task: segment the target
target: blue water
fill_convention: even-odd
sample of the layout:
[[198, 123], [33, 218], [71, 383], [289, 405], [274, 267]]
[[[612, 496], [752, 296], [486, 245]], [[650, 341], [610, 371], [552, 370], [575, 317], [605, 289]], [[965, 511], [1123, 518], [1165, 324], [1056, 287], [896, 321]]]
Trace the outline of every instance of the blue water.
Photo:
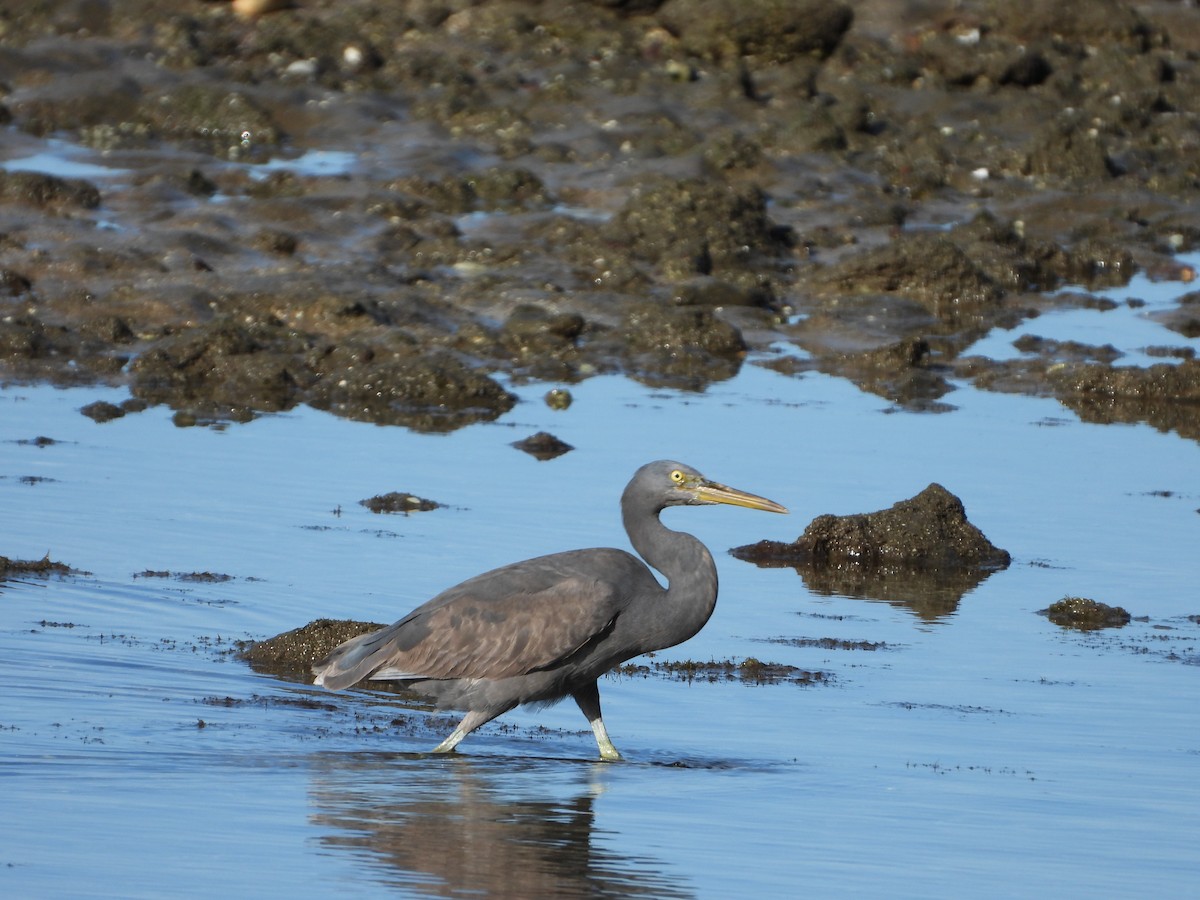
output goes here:
[[[515, 387], [523, 402], [497, 423], [434, 436], [352, 422], [305, 409], [223, 429], [175, 428], [162, 408], [97, 425], [77, 410], [95, 399], [122, 400], [121, 390], [9, 387], [0, 391], [0, 554], [60, 560], [87, 574], [0, 583], [0, 798], [0, 894], [16, 897], [209, 895], [811, 897], [1185, 896], [1196, 889], [1200, 863], [1200, 447], [1143, 425], [1086, 425], [1053, 400], [980, 392], [963, 383], [945, 399], [958, 408], [944, 415], [905, 414], [831, 376], [786, 377], [748, 363], [737, 377], [702, 394], [654, 390], [615, 376], [570, 386], [575, 403], [555, 412], [540, 399], [551, 384]], [[574, 705], [511, 714], [471, 736], [454, 759], [422, 754], [444, 736], [446, 721], [369, 692], [332, 695], [255, 673], [226, 652], [234, 639], [268, 636], [325, 615], [390, 621], [454, 581], [517, 558], [579, 546], [624, 545], [615, 499], [637, 465], [663, 456], [680, 458], [719, 480], [788, 505], [789, 518], [730, 508], [668, 510], [667, 524], [694, 532], [717, 552], [723, 589], [715, 617], [692, 642], [659, 655], [667, 659], [759, 658], [831, 673], [831, 684], [809, 687], [614, 677], [602, 684], [607, 724], [627, 763], [597, 764], [594, 741]], [[911, 496], [934, 480], [961, 497], [971, 520], [1015, 558], [940, 617], [921, 616], [906, 606], [811, 592], [792, 569], [757, 569], [722, 552], [763, 538], [793, 540], [816, 514], [874, 511]], [[1127, 628], [1088, 635], [1062, 630], [1035, 612], [1070, 593], [1125, 607], [1137, 618]], [[357, 501], [390, 490], [408, 491], [446, 506], [409, 517], [372, 515]], [[542, 463], [508, 445], [545, 429], [578, 449]], [[877, 651], [788, 646], [789, 637], [883, 642]], [[220, 583], [142, 576], [147, 571], [230, 575]], [[996, 349], [1025, 331], [1046, 335], [1049, 315], [991, 340]], [[1196, 346], [1161, 327], [1154, 343]], [[1184, 286], [1135, 284], [1130, 292], [1183, 291]]]
[[5, 129], [5, 142], [12, 141], [14, 145], [29, 144], [30, 155], [7, 159], [0, 159], [0, 170], [15, 172], [34, 172], [53, 175], [60, 178], [105, 179], [127, 175], [130, 170], [117, 166], [104, 165], [89, 161], [97, 156], [82, 146], [64, 140], [51, 138], [34, 142], [30, 141], [14, 129]]

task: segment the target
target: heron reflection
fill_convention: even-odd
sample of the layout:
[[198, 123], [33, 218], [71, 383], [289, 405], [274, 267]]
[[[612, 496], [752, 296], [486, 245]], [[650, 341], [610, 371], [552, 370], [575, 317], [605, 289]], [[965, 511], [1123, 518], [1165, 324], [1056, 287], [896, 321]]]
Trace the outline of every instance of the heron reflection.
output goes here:
[[646, 856], [629, 856], [605, 846], [605, 832], [596, 827], [596, 801], [603, 791], [596, 769], [604, 764], [525, 760], [518, 771], [510, 758], [497, 761], [450, 757], [433, 764], [425, 754], [327, 753], [313, 759], [311, 822], [321, 828], [320, 843], [329, 850], [350, 855], [371, 866], [372, 875], [383, 883], [425, 896], [510, 898], [633, 897], [691, 898], [694, 894], [668, 875], [662, 863]]

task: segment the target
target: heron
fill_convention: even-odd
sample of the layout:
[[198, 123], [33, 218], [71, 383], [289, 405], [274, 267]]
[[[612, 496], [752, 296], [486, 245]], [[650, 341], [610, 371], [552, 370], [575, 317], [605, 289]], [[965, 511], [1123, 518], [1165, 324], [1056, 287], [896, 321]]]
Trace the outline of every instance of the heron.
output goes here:
[[[658, 516], [666, 507], [723, 504], [778, 513], [788, 510], [771, 500], [706, 479], [694, 467], [663, 459], [640, 467], [624, 490], [620, 502], [623, 525], [641, 560], [621, 548], [595, 548], [561, 552], [518, 562], [478, 575], [440, 593], [390, 626], [345, 641], [313, 666], [316, 684], [335, 691], [365, 680], [400, 681], [441, 708], [466, 711], [460, 723], [432, 752], [452, 752], [466, 736], [484, 724], [522, 704], [549, 705], [571, 695], [591, 726], [602, 760], [622, 759], [604, 728], [597, 679], [631, 658], [680, 644], [698, 633], [714, 612], [718, 589], [717, 569], [711, 552], [695, 536], [667, 528]], [[650, 566], [667, 578], [663, 588]]]

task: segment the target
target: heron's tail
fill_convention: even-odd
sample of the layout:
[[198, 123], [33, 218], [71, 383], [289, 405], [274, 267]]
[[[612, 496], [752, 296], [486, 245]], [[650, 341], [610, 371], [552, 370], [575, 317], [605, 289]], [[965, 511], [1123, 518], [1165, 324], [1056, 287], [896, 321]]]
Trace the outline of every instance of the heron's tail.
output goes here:
[[313, 665], [312, 670], [316, 677], [314, 683], [331, 690], [339, 690], [350, 686], [367, 677], [386, 661], [389, 627], [355, 637], [342, 643], [323, 659]]

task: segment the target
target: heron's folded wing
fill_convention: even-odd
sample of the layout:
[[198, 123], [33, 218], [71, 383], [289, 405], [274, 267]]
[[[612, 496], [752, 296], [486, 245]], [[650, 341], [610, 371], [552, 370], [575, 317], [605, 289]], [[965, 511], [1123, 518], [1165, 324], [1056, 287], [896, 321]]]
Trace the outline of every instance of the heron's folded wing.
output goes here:
[[411, 677], [440, 678], [507, 678], [553, 667], [608, 631], [619, 612], [619, 602], [613, 602], [613, 588], [605, 583], [575, 577], [542, 591], [483, 598], [463, 593], [452, 602], [412, 617], [380, 646], [387, 660], [371, 677], [379, 679]]
[[631, 598], [654, 581], [645, 566], [622, 550], [592, 550], [542, 557], [489, 572], [450, 588], [393, 625], [345, 643], [315, 668], [323, 683], [331, 687], [345, 686], [363, 678], [396, 679], [506, 678], [550, 668], [605, 634]]

